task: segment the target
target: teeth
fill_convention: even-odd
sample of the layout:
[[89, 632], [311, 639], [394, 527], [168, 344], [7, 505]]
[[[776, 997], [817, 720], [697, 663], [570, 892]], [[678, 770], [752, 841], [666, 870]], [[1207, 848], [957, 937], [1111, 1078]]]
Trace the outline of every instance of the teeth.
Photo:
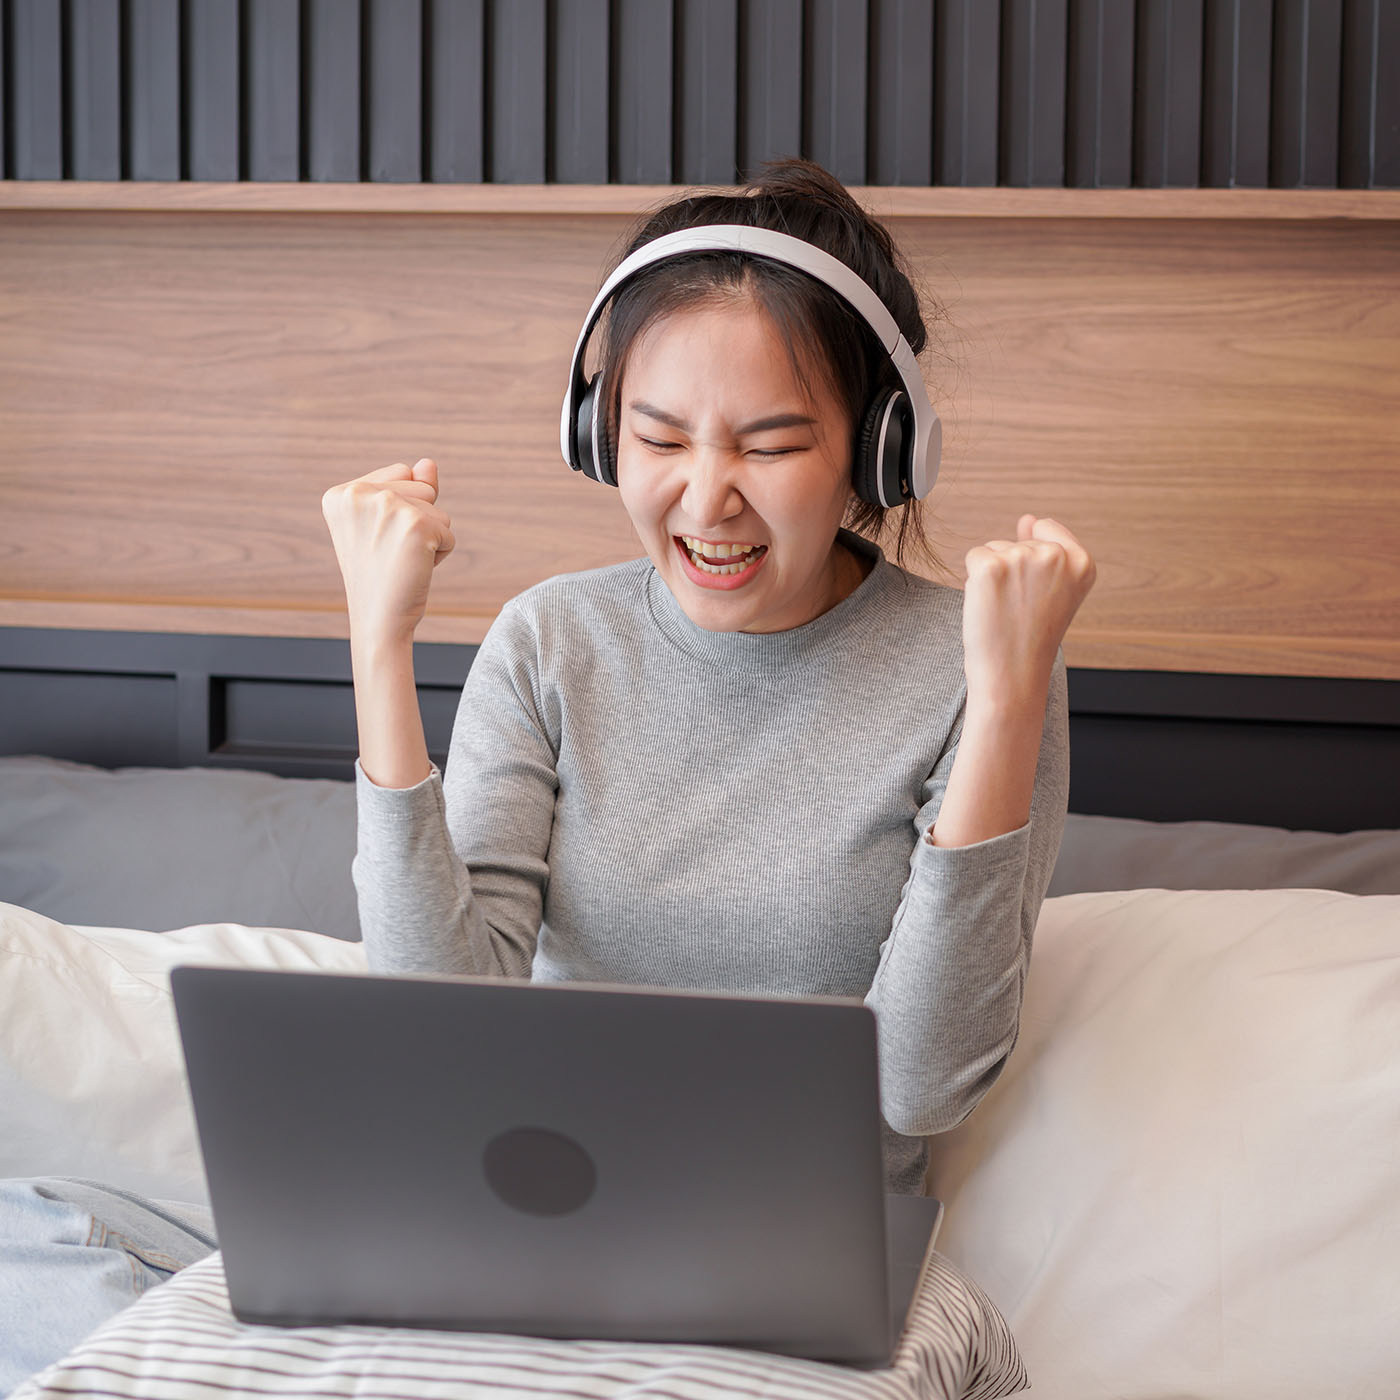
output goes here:
[[725, 543], [709, 544], [691, 537], [681, 536], [683, 541], [690, 552], [702, 555], [709, 559], [720, 559], [747, 556], [761, 546]]
[[[707, 544], [691, 537], [681, 536], [693, 564], [702, 571], [711, 574], [732, 574], [740, 572], [751, 564], [766, 547], [760, 546], [721, 544]], [[713, 559], [737, 558], [740, 562], [723, 565], [709, 562]]]

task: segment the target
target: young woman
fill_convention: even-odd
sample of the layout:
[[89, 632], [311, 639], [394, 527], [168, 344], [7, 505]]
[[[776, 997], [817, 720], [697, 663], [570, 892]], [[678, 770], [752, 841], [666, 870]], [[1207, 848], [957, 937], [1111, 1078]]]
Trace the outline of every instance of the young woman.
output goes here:
[[[894, 420], [911, 433], [907, 406], [885, 413], [902, 375], [867, 319], [820, 277], [771, 257], [713, 249], [658, 259], [619, 285], [610, 300], [593, 406], [597, 441], [571, 446], [601, 481], [615, 481], [647, 557], [538, 584], [506, 605], [480, 648], [463, 691], [444, 778], [427, 757], [412, 672], [412, 640], [435, 568], [455, 546], [432, 459], [385, 467], [327, 492], [322, 505], [346, 585], [359, 727], [357, 892], [370, 967], [384, 971], [470, 973], [862, 998], [876, 1011], [889, 1188], [919, 1192], [926, 1160], [924, 1137], [960, 1122], [996, 1078], [1015, 1042], [1031, 937], [1060, 843], [1069, 783], [1063, 636], [1094, 580], [1094, 563], [1069, 530], [1052, 518], [1022, 515], [1014, 535], [970, 550], [964, 590], [932, 583], [885, 559], [877, 540], [893, 534], [899, 561], [922, 540], [915, 499], [888, 511], [877, 440]], [[94, 1183], [49, 1179], [0, 1183], [0, 1391], [58, 1357], [125, 1302], [216, 1247], [208, 1210], [156, 1202]], [[887, 234], [818, 166], [787, 161], [738, 193], [679, 199], [645, 222], [628, 252], [682, 230], [745, 225], [784, 233], [834, 257], [871, 289], [915, 354], [928, 340], [916, 297]]]
[[[888, 1186], [920, 1191], [928, 1135], [959, 1123], [994, 1081], [1015, 1042], [1031, 937], [1058, 850], [1068, 795], [1068, 748], [1062, 635], [1093, 582], [1093, 561], [1062, 523], [1024, 514], [1011, 537], [969, 551], [965, 590], [934, 584], [886, 560], [876, 542], [888, 512], [856, 494], [874, 403], [900, 383], [898, 368], [861, 313], [816, 275], [765, 256], [703, 248], [657, 259], [621, 281], [611, 297], [594, 400], [599, 479], [614, 478], [647, 558], [542, 582], [506, 604], [482, 645], [464, 686], [444, 778], [428, 758], [418, 713], [410, 650], [434, 569], [455, 546], [432, 459], [391, 465], [328, 491], [322, 503], [346, 585], [359, 726], [357, 892], [370, 967], [384, 971], [487, 974], [761, 992], [861, 996], [877, 1013]], [[629, 256], [666, 235], [747, 226], [783, 232], [837, 258], [874, 292], [916, 354], [928, 336], [888, 233], [818, 166], [788, 161], [737, 194], [684, 197], [651, 216], [630, 243]], [[913, 500], [897, 528], [901, 547], [919, 536]]]

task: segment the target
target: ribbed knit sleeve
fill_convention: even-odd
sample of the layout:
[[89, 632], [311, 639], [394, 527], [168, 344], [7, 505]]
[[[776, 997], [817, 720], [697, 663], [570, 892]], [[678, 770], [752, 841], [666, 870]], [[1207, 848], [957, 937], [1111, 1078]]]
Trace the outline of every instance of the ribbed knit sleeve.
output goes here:
[[1034, 929], [1059, 850], [1068, 798], [1069, 764], [1067, 680], [1062, 650], [1052, 671], [1029, 821], [1015, 830], [965, 847], [937, 847], [925, 839], [937, 816], [957, 752], [958, 728], [927, 782], [907, 881], [866, 1002], [877, 1014], [882, 1109], [894, 1131], [912, 1136], [946, 1131], [968, 1115], [997, 1078], [1015, 1044]]
[[530, 624], [512, 602], [502, 611], [479, 649], [464, 686], [453, 731], [445, 781], [435, 764], [429, 777], [407, 790], [375, 786], [357, 760], [357, 852], [351, 867], [369, 968], [378, 972], [530, 977], [548, 874], [547, 860], [557, 787], [555, 747], [541, 719]]

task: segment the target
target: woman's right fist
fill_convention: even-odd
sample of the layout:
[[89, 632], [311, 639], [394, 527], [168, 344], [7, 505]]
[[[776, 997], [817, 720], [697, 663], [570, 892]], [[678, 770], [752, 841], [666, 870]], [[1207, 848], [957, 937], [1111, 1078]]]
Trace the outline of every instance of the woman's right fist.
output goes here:
[[437, 467], [431, 459], [423, 458], [410, 467], [399, 462], [330, 488], [322, 497], [322, 508], [344, 581], [352, 632], [390, 641], [410, 637], [425, 612], [433, 568], [453, 549], [455, 542], [448, 517], [437, 505]]

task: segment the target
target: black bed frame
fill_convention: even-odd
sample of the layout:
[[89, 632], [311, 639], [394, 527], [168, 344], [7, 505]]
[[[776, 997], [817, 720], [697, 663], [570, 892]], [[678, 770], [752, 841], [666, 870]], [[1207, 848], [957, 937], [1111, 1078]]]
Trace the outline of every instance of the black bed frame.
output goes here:
[[[1257, 676], [1070, 668], [1072, 768], [1070, 807], [1075, 812], [1161, 820], [1207, 819], [1326, 831], [1400, 827], [1400, 681]], [[111, 767], [134, 765], [253, 768], [286, 776], [349, 779], [357, 749], [348, 642], [344, 641], [0, 627], [0, 755], [35, 753]], [[417, 644], [414, 661], [429, 751], [443, 764], [461, 686], [477, 648], [468, 645]]]

